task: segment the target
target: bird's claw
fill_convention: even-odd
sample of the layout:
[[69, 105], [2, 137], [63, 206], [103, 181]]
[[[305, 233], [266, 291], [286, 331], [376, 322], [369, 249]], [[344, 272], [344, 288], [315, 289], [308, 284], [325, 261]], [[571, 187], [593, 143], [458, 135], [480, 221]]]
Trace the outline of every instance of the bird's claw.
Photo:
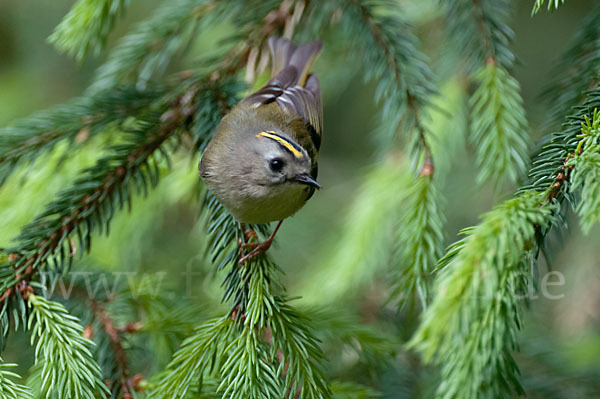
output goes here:
[[267, 240], [263, 242], [256, 242], [243, 244], [240, 248], [240, 255], [242, 255], [247, 248], [254, 248], [248, 253], [239, 259], [238, 264], [243, 264], [248, 261], [251, 260], [264, 253], [269, 249], [272, 243], [272, 240]]

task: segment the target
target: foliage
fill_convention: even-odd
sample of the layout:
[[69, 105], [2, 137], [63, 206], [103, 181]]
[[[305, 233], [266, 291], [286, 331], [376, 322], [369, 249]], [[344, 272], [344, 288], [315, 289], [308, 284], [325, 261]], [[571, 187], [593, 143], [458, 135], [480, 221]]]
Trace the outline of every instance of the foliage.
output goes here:
[[513, 181], [517, 180], [519, 171], [525, 170], [528, 160], [528, 141], [522, 132], [526, 131], [527, 125], [520, 95], [518, 82], [512, 77], [503, 68], [490, 63], [476, 74], [476, 78], [479, 83], [479, 87], [470, 99], [473, 119], [472, 124], [472, 139], [478, 146], [477, 165], [480, 172], [477, 177], [479, 184], [489, 180], [499, 182], [504, 175]]
[[[535, 171], [539, 175], [551, 176], [547, 180], [535, 179], [536, 185], [531, 186], [485, 215], [481, 224], [465, 231], [467, 237], [451, 246], [440, 262], [441, 271], [436, 281], [436, 297], [433, 304], [423, 315], [423, 320], [412, 341], [412, 345], [424, 354], [425, 358], [442, 364], [442, 382], [438, 389], [438, 398], [508, 397], [513, 393], [524, 394], [518, 379], [518, 369], [510, 352], [517, 348], [516, 334], [521, 325], [519, 304], [526, 296], [529, 281], [528, 272], [531, 265], [536, 263], [537, 254], [544, 245], [544, 239], [550, 227], [560, 222], [560, 203], [568, 187], [569, 169], [568, 159], [575, 156], [586, 142], [597, 141], [594, 127], [599, 123], [597, 112], [589, 119], [586, 113], [589, 107], [581, 107], [570, 121], [586, 120], [588, 124], [578, 127], [584, 134], [577, 134], [575, 121], [562, 132], [555, 135], [555, 140], [543, 151]], [[568, 133], [579, 139], [575, 142], [557, 141]], [[598, 100], [597, 95], [591, 95], [588, 104]], [[565, 160], [557, 146], [569, 156]], [[596, 219], [592, 214], [588, 220], [592, 222]]]
[[20, 378], [19, 375], [9, 370], [17, 366], [14, 364], [6, 364], [2, 363], [0, 366], [0, 398], [5, 399], [26, 399], [33, 398], [29, 390], [26, 386], [20, 385], [12, 381], [12, 378]]
[[398, 283], [392, 295], [400, 300], [400, 305], [410, 302], [415, 298], [419, 298], [421, 307], [425, 309], [430, 298], [429, 278], [435, 267], [436, 262], [440, 258], [443, 241], [442, 231], [444, 220], [441, 212], [440, 195], [436, 186], [430, 176], [417, 178], [411, 185], [411, 190], [404, 205], [411, 211], [403, 214], [399, 221], [397, 241], [401, 243], [399, 258], [406, 265], [400, 269], [400, 275], [397, 279]]
[[110, 130], [112, 126], [117, 126], [129, 116], [150, 105], [155, 99], [164, 93], [159, 89], [153, 90], [139, 91], [129, 87], [119, 87], [94, 96], [75, 99], [67, 104], [59, 105], [47, 110], [41, 111], [30, 117], [13, 122], [10, 126], [0, 129], [0, 183], [4, 182], [16, 168], [34, 160], [45, 152], [50, 152], [60, 141], [67, 140], [72, 144], [81, 144], [93, 136]]
[[[559, 6], [559, 5], [563, 4], [565, 0], [548, 0], [548, 2], [547, 7], [548, 11], [552, 11], [556, 10]], [[545, 0], [535, 0], [535, 3], [532, 10], [532, 15], [534, 15], [538, 13], [543, 7], [545, 3]]]
[[528, 265], [524, 257], [536, 237], [536, 229], [548, 227], [553, 221], [556, 205], [550, 202], [540, 205], [544, 201], [542, 196], [535, 192], [526, 192], [515, 198], [507, 201], [483, 216], [482, 224], [464, 231], [465, 238], [451, 246], [447, 254], [440, 262], [441, 271], [436, 281], [436, 296], [432, 305], [424, 314], [423, 321], [413, 338], [412, 345], [423, 352], [426, 360], [434, 358], [442, 364], [442, 382], [438, 389], [438, 397], [443, 398], [493, 398], [502, 397], [511, 389], [520, 394], [524, 393], [517, 379], [517, 369], [509, 351], [516, 348], [516, 332], [520, 326], [519, 299], [524, 291]]
[[589, 9], [585, 18], [581, 23], [581, 27], [572, 41], [570, 48], [560, 57], [553, 70], [553, 78], [542, 94], [548, 105], [548, 126], [552, 129], [556, 129], [564, 120], [564, 116], [570, 114], [572, 107], [584, 104], [589, 90], [597, 87], [599, 76], [597, 66], [600, 61], [600, 28], [597, 23], [600, 13], [600, 4]]
[[81, 62], [86, 56], [89, 51], [93, 51], [95, 55], [98, 55], [105, 45], [109, 34], [113, 28], [117, 19], [124, 11], [128, 7], [129, 0], [79, 0], [73, 7], [64, 19], [56, 28], [49, 40], [55, 44], [60, 51], [67, 52]]
[[218, 5], [208, 0], [178, 0], [163, 3], [148, 20], [144, 21], [137, 26], [134, 31], [121, 39], [119, 43], [112, 51], [107, 61], [98, 69], [94, 80], [88, 89], [88, 93], [92, 94], [113, 88], [124, 81], [133, 81], [138, 88], [145, 89], [150, 79], [156, 75], [163, 73], [176, 55], [183, 49], [189, 46], [194, 37], [200, 33], [202, 28], [208, 28], [218, 20], [222, 6], [226, 8], [229, 2], [222, 2]]
[[572, 178], [573, 190], [581, 189], [581, 200], [576, 209], [581, 221], [582, 228], [585, 233], [589, 232], [593, 224], [599, 220], [600, 216], [600, 173], [600, 146], [598, 142], [600, 137], [600, 117], [598, 114], [598, 109], [594, 109], [593, 120], [586, 116], [586, 120], [582, 127], [582, 139], [579, 143], [575, 156], [568, 166], [573, 165]]
[[40, 381], [40, 393], [47, 398], [56, 398], [67, 397], [76, 399], [97, 397], [108, 390], [102, 380], [102, 375], [99, 367], [93, 358], [89, 348], [94, 344], [82, 336], [83, 330], [77, 319], [70, 315], [64, 307], [58, 303], [30, 294], [28, 300], [32, 310], [27, 327], [32, 331], [32, 342], [35, 341], [35, 355], [38, 366], [36, 373], [29, 378]]
[[457, 47], [464, 50], [466, 67], [470, 79], [477, 87], [469, 101], [470, 109], [470, 134], [477, 151], [478, 183], [490, 181], [497, 186], [501, 186], [505, 179], [515, 182], [525, 170], [528, 162], [527, 154], [530, 140], [527, 134], [527, 124], [518, 82], [509, 72], [513, 66], [515, 57], [509, 46], [514, 32], [507, 26], [510, 10], [510, 1], [483, 0], [474, 2], [468, 0], [446, 1], [447, 19], [451, 36]]

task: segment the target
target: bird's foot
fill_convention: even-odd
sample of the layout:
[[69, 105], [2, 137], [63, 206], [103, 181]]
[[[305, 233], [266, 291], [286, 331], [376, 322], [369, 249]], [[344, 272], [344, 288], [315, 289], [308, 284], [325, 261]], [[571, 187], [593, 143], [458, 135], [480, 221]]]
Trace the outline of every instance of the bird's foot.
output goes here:
[[256, 232], [251, 229], [249, 229], [244, 231], [244, 239], [242, 242], [242, 238], [238, 238], [238, 245], [240, 248], [240, 256], [243, 252], [242, 249], [247, 243], [253, 239], [258, 241], [258, 236]]
[[252, 239], [258, 239], [258, 235], [257, 234], [254, 230], [250, 229], [249, 229], [244, 232], [245, 239], [247, 243], [249, 241]]
[[241, 264], [240, 265], [255, 258], [264, 253], [271, 247], [273, 240], [272, 236], [270, 238], [262, 242], [256, 242], [246, 243], [240, 246], [240, 255], [244, 254], [245, 250], [252, 248], [250, 252], [241, 257], [237, 264]]
[[[264, 253], [270, 248], [273, 242], [274, 238], [278, 231], [283, 221], [281, 219], [278, 223], [275, 229], [272, 233], [268, 239], [262, 242], [248, 242], [241, 244], [239, 250], [241, 258], [239, 259], [238, 264], [241, 265], [250, 260], [251, 260]], [[256, 232], [250, 229], [251, 230], [246, 230], [244, 234], [247, 242], [253, 238], [258, 239]], [[254, 248], [250, 252], [244, 255], [245, 250], [250, 248]]]

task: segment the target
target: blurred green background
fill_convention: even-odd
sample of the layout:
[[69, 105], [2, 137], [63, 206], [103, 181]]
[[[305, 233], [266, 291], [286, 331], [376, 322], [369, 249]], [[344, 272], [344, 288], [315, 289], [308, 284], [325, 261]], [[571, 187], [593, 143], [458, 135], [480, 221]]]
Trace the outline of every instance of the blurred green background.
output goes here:
[[[359, 71], [351, 70], [351, 55], [337, 51], [336, 35], [332, 34], [315, 68], [323, 84], [325, 127], [319, 180], [324, 187], [298, 214], [284, 223], [272, 254], [285, 273], [284, 280], [291, 296], [304, 296], [310, 303], [327, 303], [342, 298], [369, 322], [374, 322], [379, 309], [386, 309], [385, 268], [366, 265], [358, 281], [331, 261], [340, 248], [339, 241], [347, 225], [352, 202], [363, 179], [376, 157], [374, 144], [370, 136], [375, 126], [373, 87], [364, 85]], [[174, 163], [174, 170], [148, 198], [137, 198], [131, 213], [121, 212], [111, 225], [111, 235], [94, 241], [91, 255], [78, 268], [167, 273], [163, 281], [176, 296], [188, 287], [182, 272], [189, 268], [198, 274], [191, 286], [200, 306], [215, 309], [221, 296], [220, 280], [203, 254], [204, 229], [197, 219], [200, 203], [192, 193], [198, 178], [194, 159], [183, 156]], [[0, 124], [4, 126], [13, 120], [79, 95], [90, 81], [93, 72], [106, 56], [90, 57], [80, 66], [65, 55], [58, 54], [46, 39], [74, 2], [65, 0], [1, 0], [0, 5]], [[597, 245], [600, 229], [596, 228], [587, 236], [580, 235], [575, 218], [569, 218], [572, 229], [565, 236], [553, 238], [554, 258], [553, 269], [564, 273], [566, 285], [551, 287], [551, 293], [565, 296], [559, 300], [536, 299], [531, 301], [523, 335], [524, 347], [541, 336], [553, 344], [542, 345], [541, 355], [552, 347], [564, 361], [565, 369], [600, 368], [600, 259]], [[519, 60], [514, 73], [521, 84], [532, 135], [538, 140], [545, 132], [540, 129], [545, 119], [545, 104], [539, 100], [540, 91], [552, 80], [552, 64], [565, 49], [593, 0], [572, 0], [551, 15], [544, 10], [534, 18], [530, 16], [532, 1], [519, 1], [513, 17], [514, 48]], [[67, 186], [80, 169], [93, 163], [99, 154], [93, 143], [64, 163], [59, 150], [30, 166], [27, 180], [18, 172], [0, 189], [0, 247], [8, 246], [21, 227], [39, 213], [56, 192]], [[447, 200], [447, 244], [453, 242], [459, 229], [478, 223], [478, 216], [512, 192], [515, 186], [496, 194], [491, 187], [475, 186], [474, 156], [468, 143], [447, 150], [456, 152], [443, 190]], [[451, 114], [462, 100], [457, 82], [448, 79], [452, 64], [440, 49], [444, 32], [436, 1], [402, 0], [407, 16], [415, 25], [426, 52], [430, 54], [442, 95], [437, 104], [451, 115], [437, 114], [434, 124], [442, 129], [460, 126], [461, 116]], [[138, 20], [148, 15], [158, 2], [154, 0], [135, 1], [111, 37], [109, 47]], [[5, 359], [27, 366], [32, 360], [24, 338], [10, 341]], [[225, 24], [214, 36], [201, 37], [197, 49], [214, 49], [216, 38], [233, 29]]]

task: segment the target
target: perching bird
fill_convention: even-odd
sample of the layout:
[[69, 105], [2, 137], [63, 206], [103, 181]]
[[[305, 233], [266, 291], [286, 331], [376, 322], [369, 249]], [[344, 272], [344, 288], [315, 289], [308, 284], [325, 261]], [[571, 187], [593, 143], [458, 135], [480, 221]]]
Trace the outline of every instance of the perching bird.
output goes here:
[[268, 43], [272, 57], [272, 79], [261, 89], [242, 100], [222, 119], [199, 164], [200, 174], [211, 192], [240, 223], [258, 224], [279, 221], [278, 226], [265, 242], [245, 244], [242, 249], [254, 247], [252, 251], [240, 259], [240, 264], [267, 250], [283, 220], [297, 212], [320, 186], [317, 182], [317, 156], [320, 148], [323, 119], [319, 83], [317, 77], [309, 74], [309, 69], [322, 47], [322, 43], [317, 41], [297, 46], [285, 38], [270, 37]]

